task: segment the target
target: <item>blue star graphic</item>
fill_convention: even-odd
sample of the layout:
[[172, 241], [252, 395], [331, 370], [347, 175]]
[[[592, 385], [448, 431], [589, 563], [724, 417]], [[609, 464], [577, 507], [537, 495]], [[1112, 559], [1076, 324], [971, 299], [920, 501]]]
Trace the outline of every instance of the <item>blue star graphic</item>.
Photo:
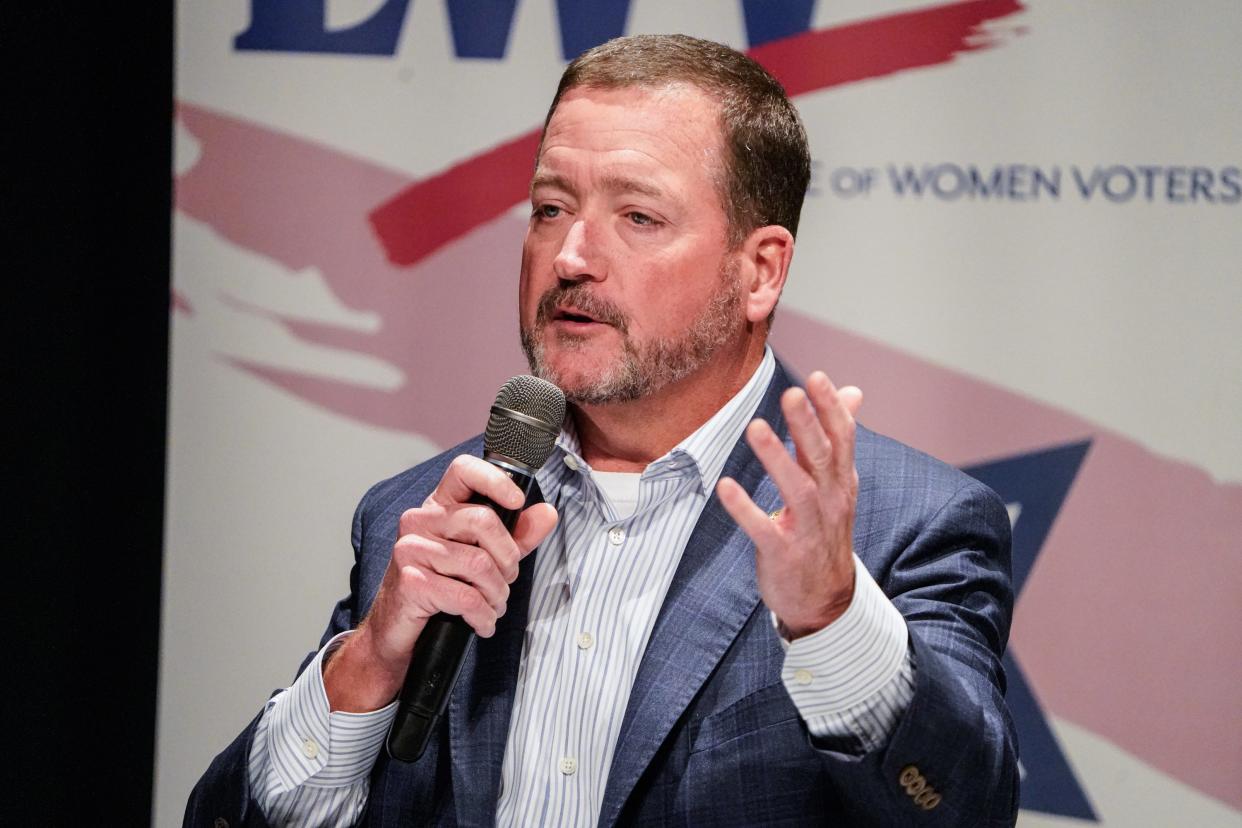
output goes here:
[[[1091, 443], [1090, 439], [968, 467], [962, 470], [994, 489], [1005, 502], [1020, 509], [1013, 531], [1012, 560], [1015, 597], [1021, 592]], [[1024, 775], [1021, 788], [1021, 808], [1028, 810], [1092, 821], [1098, 819], [1051, 728], [1030, 684], [1011, 649], [1005, 654], [1003, 662], [1008, 681], [1007, 699], [1017, 732]]]

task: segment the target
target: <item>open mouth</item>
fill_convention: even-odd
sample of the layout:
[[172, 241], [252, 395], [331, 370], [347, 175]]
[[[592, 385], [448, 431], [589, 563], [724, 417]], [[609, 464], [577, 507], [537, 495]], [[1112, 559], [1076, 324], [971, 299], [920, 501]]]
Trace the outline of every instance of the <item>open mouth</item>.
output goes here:
[[575, 324], [604, 324], [599, 320], [572, 307], [570, 308], [557, 308], [553, 313], [552, 318], [554, 322], [565, 322]]

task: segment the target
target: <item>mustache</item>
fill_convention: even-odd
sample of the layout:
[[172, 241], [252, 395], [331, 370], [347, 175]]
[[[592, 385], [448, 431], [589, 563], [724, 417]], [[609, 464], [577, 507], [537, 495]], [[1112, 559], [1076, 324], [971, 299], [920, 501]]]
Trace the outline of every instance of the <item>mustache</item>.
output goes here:
[[536, 325], [542, 327], [551, 321], [555, 312], [559, 306], [571, 306], [598, 321], [614, 326], [622, 333], [628, 332], [628, 318], [616, 304], [598, 295], [586, 284], [578, 284], [566, 287], [558, 285], [548, 289], [541, 297], [536, 315]]

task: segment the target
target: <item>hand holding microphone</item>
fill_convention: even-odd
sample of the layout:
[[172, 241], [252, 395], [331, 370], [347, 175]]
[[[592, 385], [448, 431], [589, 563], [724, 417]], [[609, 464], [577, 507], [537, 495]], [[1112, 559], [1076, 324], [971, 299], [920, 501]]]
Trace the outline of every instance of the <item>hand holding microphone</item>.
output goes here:
[[506, 607], [510, 583], [517, 578], [519, 560], [539, 544], [555, 526], [557, 515], [551, 505], [541, 504], [522, 510], [536, 472], [550, 455], [564, 416], [564, 399], [557, 387], [533, 377], [514, 377], [502, 387], [488, 421], [484, 459], [462, 455], [452, 462], [436, 489], [421, 506], [401, 515], [396, 544], [381, 586], [363, 624], [329, 662], [323, 676], [332, 710], [367, 711], [387, 705], [404, 685], [403, 703], [389, 737], [390, 754], [409, 761], [421, 753], [443, 710], [472, 633], [490, 637]]

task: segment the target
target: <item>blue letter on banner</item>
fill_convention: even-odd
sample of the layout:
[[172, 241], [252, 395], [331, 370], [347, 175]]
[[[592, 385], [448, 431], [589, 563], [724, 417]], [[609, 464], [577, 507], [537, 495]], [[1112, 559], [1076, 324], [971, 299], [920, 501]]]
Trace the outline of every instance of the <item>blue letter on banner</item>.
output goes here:
[[624, 34], [629, 7], [629, 0], [557, 0], [557, 5], [562, 45], [562, 53], [565, 60], [572, 60], [586, 50]]
[[504, 57], [516, 7], [518, 0], [446, 0], [456, 56], [460, 58], [483, 58], [500, 59]]
[[771, 0], [743, 0], [743, 11], [749, 46], [755, 46], [808, 31], [814, 6], [816, 0], [782, 0], [778, 2]]
[[[326, 26], [326, 0], [251, 0], [251, 22], [247, 29], [234, 38], [236, 50], [374, 55], [394, 55], [410, 0], [388, 0], [369, 18], [351, 27], [337, 31], [329, 31]], [[500, 59], [504, 57], [518, 0], [445, 0], [457, 57]], [[624, 34], [630, 0], [556, 0], [560, 28], [562, 53], [567, 61], [587, 49]], [[782, 32], [792, 24], [778, 21], [777, 28]]]
[[326, 29], [326, 0], [251, 0], [251, 26], [235, 38], [234, 47], [239, 50], [385, 55], [394, 55], [409, 0], [389, 0], [371, 17], [347, 29], [332, 32]]

